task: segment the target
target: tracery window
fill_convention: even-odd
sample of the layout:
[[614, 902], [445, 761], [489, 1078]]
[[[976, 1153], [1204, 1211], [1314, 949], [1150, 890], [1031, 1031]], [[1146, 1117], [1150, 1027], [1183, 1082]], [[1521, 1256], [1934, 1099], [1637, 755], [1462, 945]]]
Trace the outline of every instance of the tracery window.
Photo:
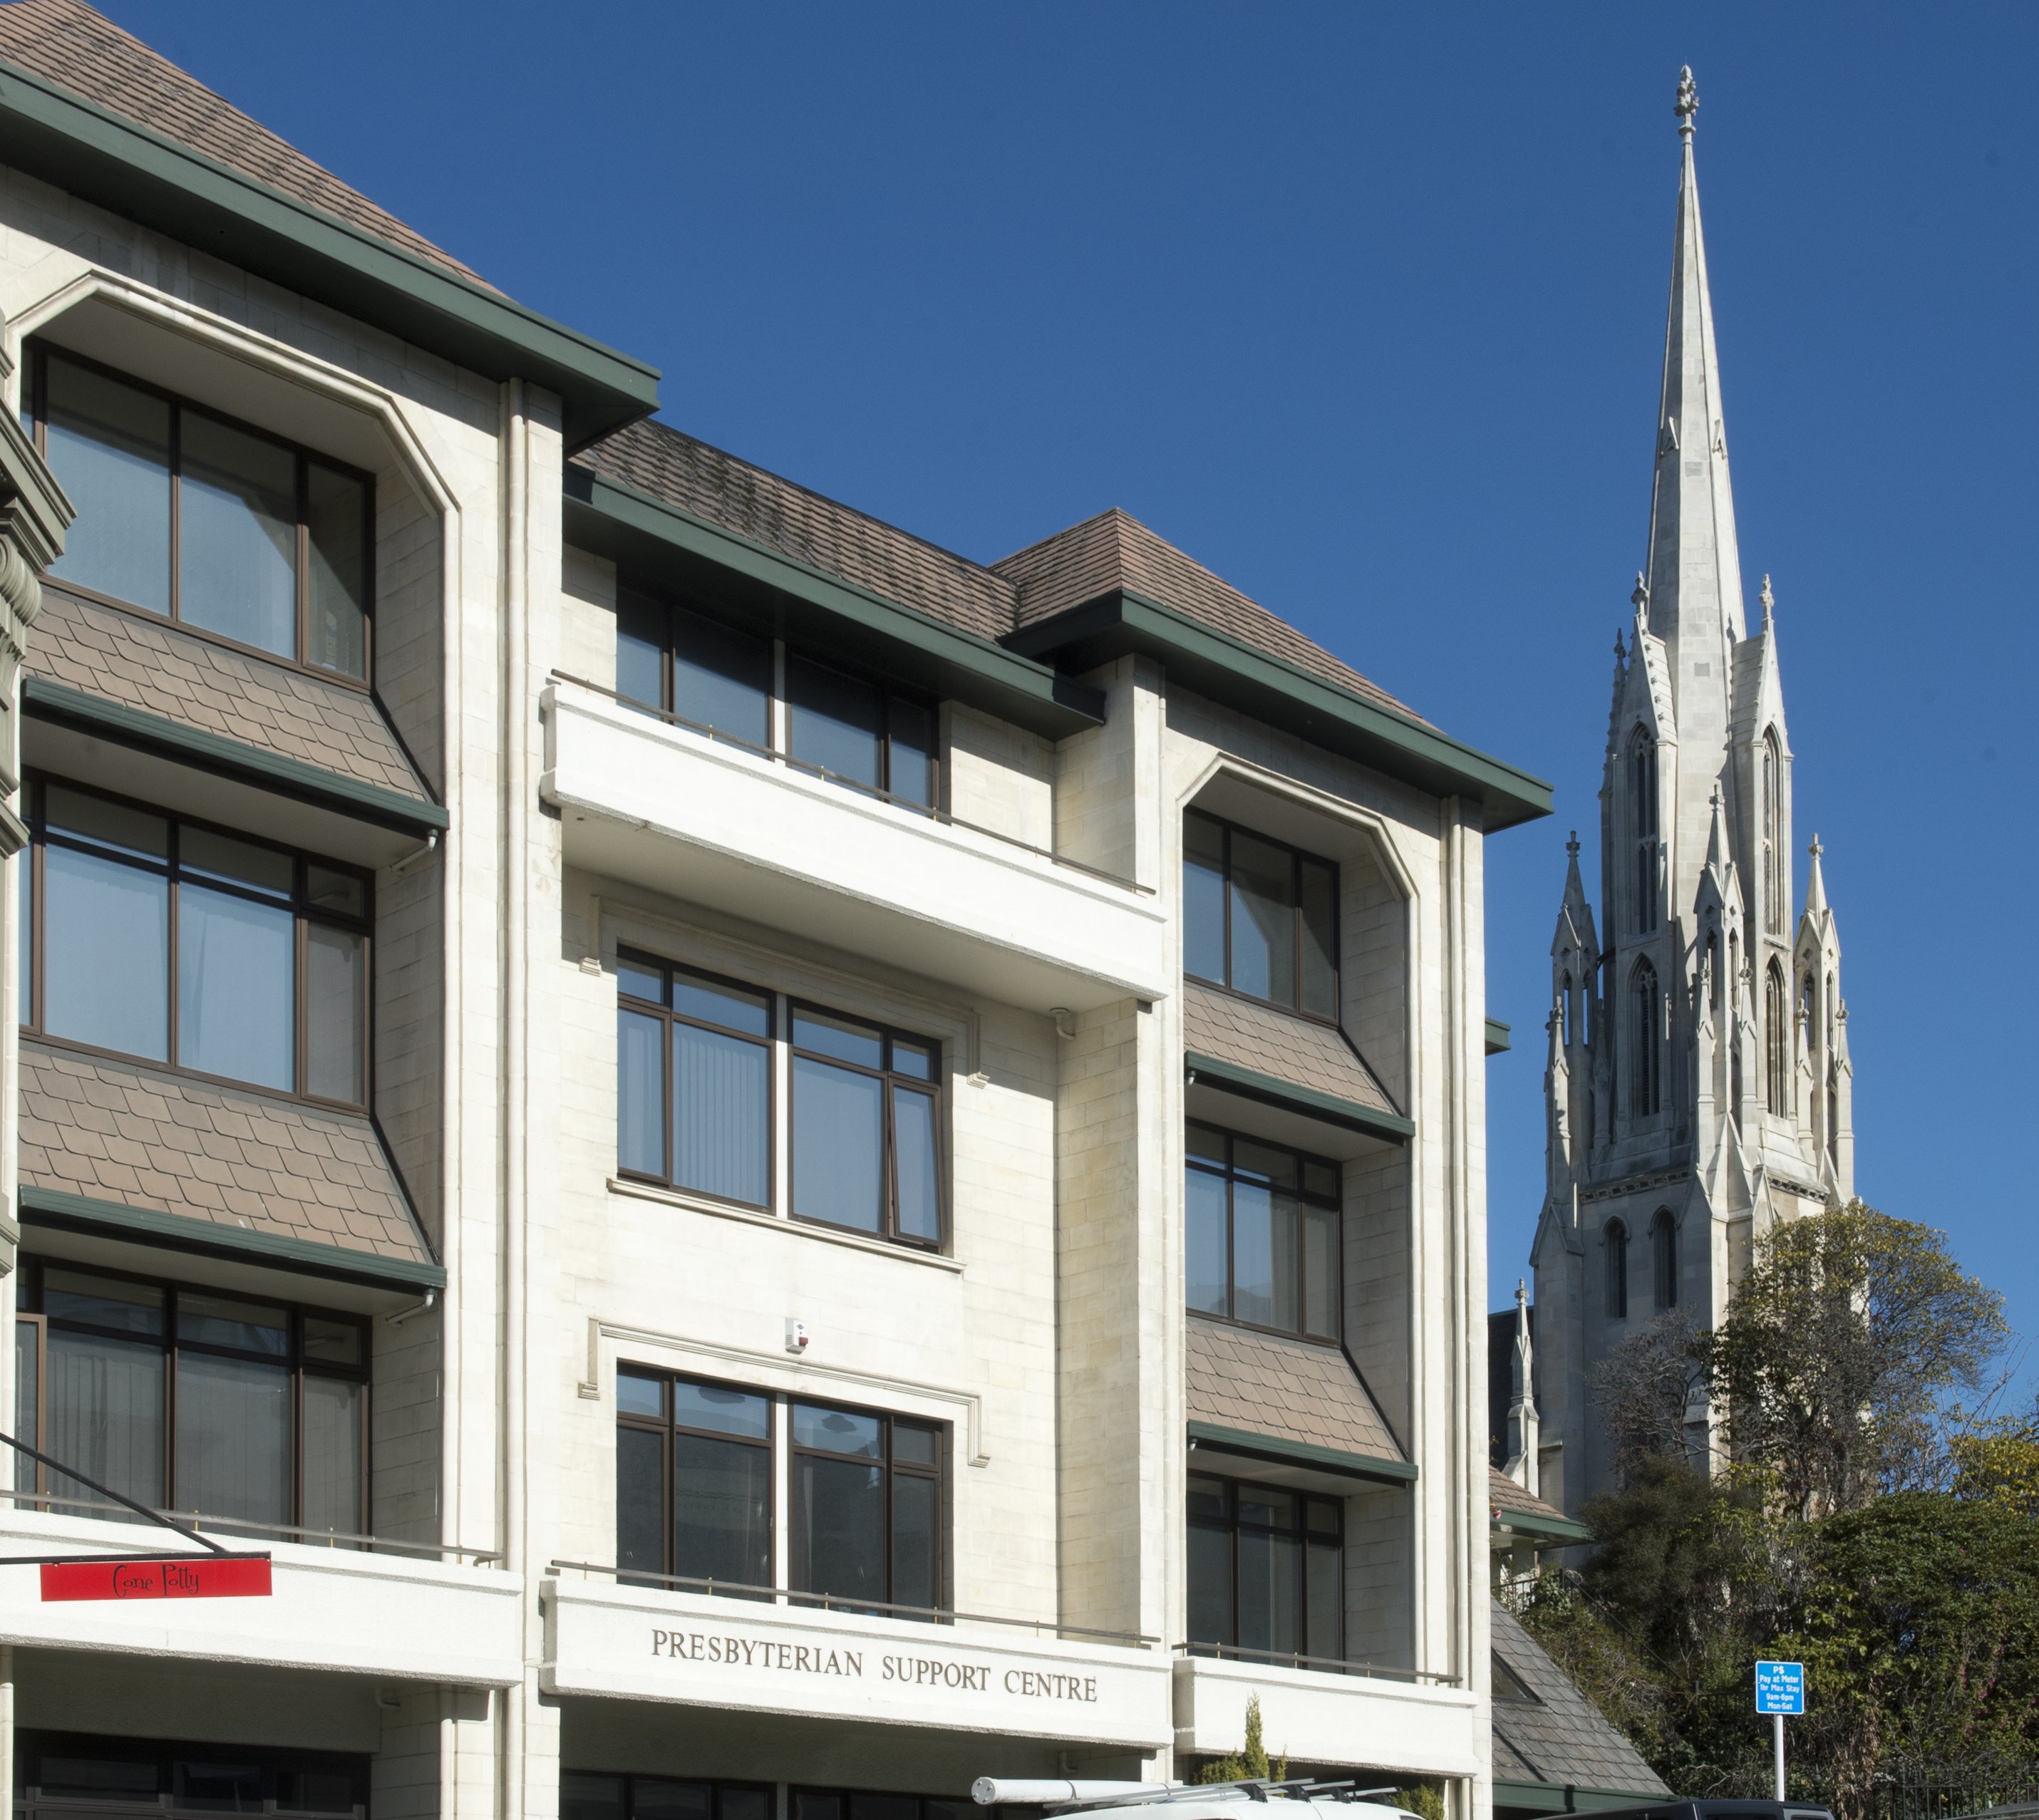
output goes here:
[[1783, 857], [1786, 851], [1783, 821], [1781, 751], [1774, 728], [1764, 734], [1761, 757], [1763, 851], [1762, 856], [1766, 927], [1771, 933], [1781, 933], [1785, 927], [1788, 876]]
[[1768, 969], [1765, 1000], [1765, 1035], [1768, 1107], [1771, 1114], [1783, 1117], [1790, 1110], [1790, 1051], [1789, 1013], [1784, 977], [1781, 967], [1774, 959]]
[[1627, 1310], [1628, 1232], [1624, 1223], [1617, 1218], [1609, 1221], [1604, 1230], [1605, 1302], [1607, 1315], [1612, 1319], [1626, 1319]]
[[1654, 1309], [1659, 1313], [1667, 1312], [1677, 1306], [1678, 1276], [1677, 1234], [1675, 1217], [1669, 1209], [1661, 1209], [1652, 1221], [1652, 1267]]
[[1638, 1119], [1654, 1116], [1661, 1108], [1661, 1064], [1658, 1032], [1660, 995], [1655, 969], [1646, 958], [1638, 962], [1631, 980], [1630, 1116]]
[[1638, 728], [1631, 739], [1629, 756], [1630, 791], [1634, 836], [1634, 885], [1636, 931], [1644, 934], [1657, 928], [1657, 849], [1658, 840], [1657, 786], [1657, 758], [1656, 742], [1646, 729]]

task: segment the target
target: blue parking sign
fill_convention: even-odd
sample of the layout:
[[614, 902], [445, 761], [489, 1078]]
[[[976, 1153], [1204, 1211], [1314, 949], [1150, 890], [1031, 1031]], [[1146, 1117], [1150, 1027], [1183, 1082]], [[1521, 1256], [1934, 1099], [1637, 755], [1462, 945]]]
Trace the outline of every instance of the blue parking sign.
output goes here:
[[1760, 1715], [1802, 1716], [1805, 1711], [1805, 1678], [1803, 1664], [1797, 1663], [1759, 1661], [1755, 1666], [1755, 1711]]

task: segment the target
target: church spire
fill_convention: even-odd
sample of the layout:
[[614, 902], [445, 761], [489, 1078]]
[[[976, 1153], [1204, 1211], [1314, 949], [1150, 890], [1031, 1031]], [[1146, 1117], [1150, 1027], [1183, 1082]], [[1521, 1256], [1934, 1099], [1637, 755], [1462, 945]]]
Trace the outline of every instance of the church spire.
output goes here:
[[1681, 697], [1695, 665], [1711, 665], [1745, 635], [1737, 547], [1726, 446], [1721, 390], [1693, 154], [1694, 118], [1699, 102], [1688, 66], [1681, 71], [1676, 106], [1682, 157], [1653, 495], [1646, 586], [1650, 630], [1673, 650], [1674, 685]]

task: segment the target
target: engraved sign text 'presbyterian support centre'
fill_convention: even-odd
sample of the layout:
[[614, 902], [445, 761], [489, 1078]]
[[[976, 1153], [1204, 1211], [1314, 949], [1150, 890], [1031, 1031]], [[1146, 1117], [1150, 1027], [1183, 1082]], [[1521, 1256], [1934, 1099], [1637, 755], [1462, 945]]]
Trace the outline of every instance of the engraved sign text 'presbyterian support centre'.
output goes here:
[[752, 1637], [722, 1630], [678, 1630], [653, 1627], [650, 1632], [651, 1655], [663, 1659], [759, 1669], [778, 1673], [863, 1678], [871, 1674], [880, 1681], [921, 1688], [989, 1694], [995, 1686], [1007, 1694], [1024, 1698], [1095, 1704], [1099, 1697], [1097, 1676], [989, 1663], [951, 1656], [905, 1653]]

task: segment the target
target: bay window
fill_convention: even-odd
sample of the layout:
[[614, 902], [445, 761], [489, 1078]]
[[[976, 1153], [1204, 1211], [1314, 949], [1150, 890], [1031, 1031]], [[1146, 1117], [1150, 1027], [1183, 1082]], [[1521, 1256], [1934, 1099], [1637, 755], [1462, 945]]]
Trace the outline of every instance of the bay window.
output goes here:
[[53, 779], [36, 779], [27, 794], [32, 840], [21, 869], [21, 1000], [25, 1027], [36, 1033], [295, 1096], [359, 1107], [366, 1103], [370, 887], [365, 874]]
[[[50, 1456], [152, 1507], [269, 1526], [357, 1535], [366, 1529], [368, 1333], [359, 1318], [46, 1261], [27, 1261], [21, 1272], [17, 1331], [17, 1435]], [[19, 1456], [15, 1487], [59, 1499], [94, 1496], [66, 1475]]]
[[32, 347], [25, 413], [39, 446], [78, 510], [63, 553], [50, 572], [59, 582], [267, 654], [364, 684], [368, 676], [373, 495], [368, 476], [57, 349]]
[[1335, 1021], [1338, 1014], [1337, 869], [1331, 863], [1195, 811], [1188, 811], [1184, 818], [1184, 969], [1190, 976], [1319, 1018]]
[[1336, 1661], [1343, 1655], [1342, 1507], [1338, 1500], [1299, 1491], [1192, 1473], [1188, 1480], [1188, 1639], [1191, 1647], [1230, 1647], [1261, 1656], [1297, 1656]]
[[1186, 1261], [1188, 1306], [1200, 1314], [1325, 1341], [1339, 1336], [1342, 1294], [1339, 1170], [1335, 1163], [1191, 1122], [1187, 1129]]

